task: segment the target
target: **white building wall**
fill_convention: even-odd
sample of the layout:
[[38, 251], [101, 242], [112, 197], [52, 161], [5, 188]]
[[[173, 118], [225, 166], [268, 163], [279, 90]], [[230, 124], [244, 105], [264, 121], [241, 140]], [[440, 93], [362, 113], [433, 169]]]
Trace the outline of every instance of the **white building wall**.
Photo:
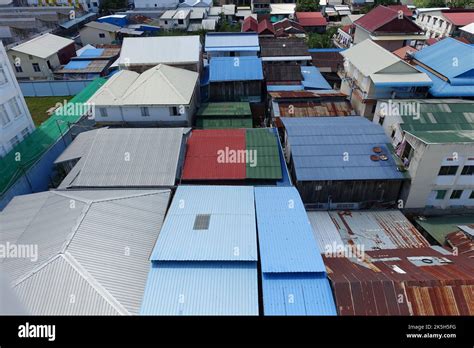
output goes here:
[[434, 12], [429, 12], [418, 15], [415, 22], [418, 25], [424, 30], [429, 38], [434, 38], [447, 37], [451, 35], [454, 29], [453, 25], [449, 22], [446, 19], [441, 13], [440, 11], [432, 11]]
[[[10, 151], [15, 143], [21, 141], [33, 131], [35, 127], [17, 81], [2, 43], [0, 41], [0, 119], [0, 156], [3, 156]], [[9, 102], [11, 100], [15, 100], [20, 112], [16, 115]]]
[[[474, 199], [469, 198], [474, 188], [474, 175], [461, 175], [463, 167], [467, 165], [474, 165], [474, 143], [458, 144], [433, 144], [427, 145], [415, 138], [407, 134], [407, 139], [414, 149], [415, 149], [408, 168], [409, 173], [412, 178], [412, 183], [405, 207], [408, 208], [423, 208], [427, 206], [431, 206], [443, 209], [458, 206], [474, 207]], [[454, 165], [459, 167], [455, 175], [447, 176], [438, 176], [441, 165]], [[450, 199], [453, 190], [462, 190], [463, 192], [460, 199]], [[436, 190], [447, 190], [444, 199], [436, 199]]]
[[135, 9], [136, 8], [150, 8], [169, 9], [173, 9], [177, 7], [179, 3], [179, 0], [134, 0]]

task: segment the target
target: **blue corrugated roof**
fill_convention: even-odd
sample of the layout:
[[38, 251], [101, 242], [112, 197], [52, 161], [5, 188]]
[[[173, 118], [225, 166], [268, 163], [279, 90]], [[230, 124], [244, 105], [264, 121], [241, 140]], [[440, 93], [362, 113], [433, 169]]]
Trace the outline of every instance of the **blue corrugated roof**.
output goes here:
[[75, 61], [70, 61], [68, 64], [64, 66], [64, 69], [77, 70], [81, 69], [85, 69], [90, 65], [92, 61], [88, 60], [73, 60]]
[[331, 288], [328, 280], [325, 275], [314, 273], [285, 273], [281, 274], [269, 273], [263, 273], [262, 278], [263, 302], [265, 315], [337, 315], [337, 313]]
[[260, 51], [259, 41], [257, 33], [207, 33], [205, 40], [205, 52], [222, 51]]
[[[382, 127], [362, 117], [354, 116], [351, 117], [287, 118], [281, 118], [287, 132], [297, 180], [302, 181], [341, 180], [380, 180], [402, 179], [406, 176], [397, 169], [397, 164], [391, 153], [390, 141], [384, 132]], [[383, 153], [388, 157], [388, 161], [372, 161], [370, 156], [375, 154], [372, 147], [381, 147]]]
[[[192, 186], [180, 185], [176, 192], [150, 259], [164, 261], [174, 261], [178, 260], [191, 261], [195, 260], [208, 261], [214, 260], [235, 261], [257, 261], [257, 249], [253, 187], [237, 186]], [[209, 226], [208, 230], [192, 230], [197, 214], [210, 214]]]
[[255, 187], [255, 201], [257, 220], [260, 256], [262, 268], [262, 272], [282, 273], [305, 272], [325, 272], [325, 268], [304, 207], [298, 192], [294, 187]]
[[[153, 262], [148, 277], [141, 308], [141, 315], [258, 315], [258, 279], [256, 262]], [[182, 246], [176, 245], [177, 249]], [[227, 231], [223, 230], [223, 234]]]
[[251, 56], [245, 57], [213, 57], [210, 62], [210, 82], [229, 81], [263, 80], [262, 59]]
[[433, 45], [426, 47], [415, 53], [414, 58], [434, 70], [451, 80], [451, 85], [458, 78], [463, 78], [459, 75], [469, 74], [470, 76], [471, 84], [474, 84], [473, 78], [474, 62], [474, 47], [452, 38], [446, 38]]
[[87, 49], [83, 51], [80, 55], [80, 58], [94, 58], [99, 57], [103, 54], [104, 50], [105, 49], [92, 48], [94, 49]]
[[429, 90], [430, 94], [436, 97], [474, 97], [474, 78], [472, 79], [472, 83], [469, 85], [453, 85], [446, 81], [441, 79], [427, 70], [419, 66], [415, 67], [421, 71], [425, 73], [429, 76], [433, 83]]
[[297, 91], [304, 90], [304, 86], [302, 85], [268, 85], [267, 83], [267, 90], [268, 92], [287, 91]]
[[302, 83], [306, 90], [307, 89], [329, 90], [333, 89], [322, 75], [318, 68], [311, 66], [301, 66], [301, 72], [303, 79]]

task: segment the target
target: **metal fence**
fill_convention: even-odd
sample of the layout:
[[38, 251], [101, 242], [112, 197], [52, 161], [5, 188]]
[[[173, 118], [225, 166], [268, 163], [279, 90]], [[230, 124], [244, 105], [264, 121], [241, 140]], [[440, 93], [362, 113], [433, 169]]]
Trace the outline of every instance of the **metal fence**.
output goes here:
[[88, 85], [94, 80], [88, 79], [86, 80], [81, 80], [59, 81], [52, 80], [50, 81], [18, 81], [22, 92], [25, 97], [35, 97], [58, 96], [66, 96], [75, 95], [79, 93]]

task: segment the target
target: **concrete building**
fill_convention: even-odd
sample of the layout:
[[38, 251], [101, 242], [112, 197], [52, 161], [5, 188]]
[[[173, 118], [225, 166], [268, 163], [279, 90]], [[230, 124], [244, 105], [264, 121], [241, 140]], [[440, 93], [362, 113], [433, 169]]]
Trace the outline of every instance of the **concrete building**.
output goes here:
[[439, 38], [459, 36], [460, 32], [460, 28], [474, 22], [474, 10], [462, 10], [464, 9], [450, 10], [447, 8], [426, 8], [422, 9], [417, 9], [416, 23], [425, 30], [426, 33], [429, 38], [434, 38], [441, 39]]
[[433, 208], [441, 209], [474, 208], [474, 121], [472, 117], [472, 112], [474, 105], [473, 101], [433, 99], [426, 100], [391, 100], [379, 101], [373, 121], [381, 124], [395, 147], [396, 153], [404, 163], [406, 169], [412, 179], [410, 187], [402, 196], [406, 208], [416, 209], [420, 210]]
[[345, 58], [344, 67], [339, 73], [341, 80], [341, 92], [349, 95], [352, 104], [357, 113], [372, 120], [378, 98], [416, 98], [425, 97], [432, 82], [426, 73], [421, 72], [398, 57], [380, 46], [371, 40], [367, 39], [366, 40], [340, 53]]
[[175, 9], [178, 5], [180, 1], [178, 0], [133, 0], [134, 5], [136, 9], [161, 9], [159, 10], [168, 9]]
[[164, 29], [175, 29], [186, 30], [190, 24], [190, 20], [192, 9], [180, 8], [175, 10], [169, 10], [163, 13], [159, 20], [160, 26]]
[[259, 42], [259, 38], [256, 33], [248, 32], [249, 33], [207, 33], [205, 40], [205, 51], [209, 57], [228, 57], [251, 56], [257, 56], [260, 50]]
[[13, 71], [2, 43], [0, 41], [0, 157], [2, 157], [12, 149], [16, 145], [29, 135], [33, 131], [35, 127]]
[[26, 42], [10, 48], [7, 52], [10, 61], [15, 72], [16, 79], [44, 80], [42, 79], [52, 80], [54, 77], [53, 72], [58, 67], [69, 62], [70, 58], [76, 55], [74, 40], [47, 33], [34, 38]]
[[183, 126], [191, 126], [193, 116], [198, 106], [199, 98], [198, 73], [161, 64], [140, 74], [132, 71], [122, 70], [111, 77], [94, 95], [89, 102], [95, 105], [95, 122], [102, 124], [137, 124]]
[[82, 45], [92, 44], [91, 45], [111, 44], [117, 40], [117, 34], [120, 30], [121, 27], [107, 23], [93, 22], [88, 22], [79, 32]]

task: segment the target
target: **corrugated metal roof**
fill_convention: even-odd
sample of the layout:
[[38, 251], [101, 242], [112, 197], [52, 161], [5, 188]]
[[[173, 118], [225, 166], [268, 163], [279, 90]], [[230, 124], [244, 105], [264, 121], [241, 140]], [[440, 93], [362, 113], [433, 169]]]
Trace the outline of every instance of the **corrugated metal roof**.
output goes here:
[[378, 211], [330, 211], [329, 214], [335, 226], [338, 230], [344, 245], [354, 245], [363, 246], [365, 250], [395, 249], [404, 248], [414, 248], [429, 247], [429, 243], [401, 212], [397, 210], [382, 210]]
[[442, 216], [420, 217], [415, 219], [417, 226], [419, 226], [428, 234], [437, 241], [441, 245], [445, 245], [446, 236], [452, 232], [456, 232], [460, 230], [459, 225], [469, 225], [474, 224], [474, 214], [466, 214], [464, 215], [452, 215]]
[[279, 101], [275, 103], [278, 108], [279, 113], [278, 113], [277, 117], [328, 117], [347, 116], [356, 115], [352, 107], [352, 106], [348, 100], [341, 101], [332, 101], [334, 102], [326, 101], [307, 101], [283, 102]]
[[222, 51], [260, 51], [259, 40], [257, 33], [207, 33], [205, 40], [205, 52]]
[[122, 66], [147, 65], [155, 65], [160, 63], [169, 64], [178, 64], [193, 63], [197, 64], [200, 60], [201, 50], [200, 38], [197, 34], [192, 36], [166, 36], [138, 38], [131, 38], [127, 37], [123, 40], [121, 53], [118, 64]]
[[11, 279], [12, 285], [31, 314], [43, 315], [94, 314], [137, 314], [139, 309], [149, 267], [148, 257], [162, 225], [170, 194], [169, 190], [156, 191], [53, 191], [16, 197], [0, 214], [0, 223], [2, 227], [1, 241], [21, 245], [38, 245], [38, 257], [36, 261], [29, 258], [3, 258], [0, 267]]
[[335, 225], [334, 222], [328, 212], [324, 211], [306, 211], [313, 230], [313, 234], [318, 244], [321, 255], [322, 254], [329, 250], [334, 250], [333, 245], [340, 246], [344, 246], [341, 236], [338, 229]]
[[[406, 176], [398, 170], [398, 165], [392, 153], [393, 149], [381, 126], [371, 122], [365, 118], [357, 116], [350, 117], [287, 118], [281, 118], [288, 136], [288, 141], [291, 146], [291, 154], [294, 164], [296, 177], [300, 181], [336, 180], [385, 180], [402, 179]], [[383, 154], [387, 155], [387, 160], [373, 161], [370, 156], [374, 154], [373, 147], [380, 147]]]
[[255, 201], [262, 272], [269, 273], [277, 273], [326, 272], [306, 213], [298, 191], [293, 187], [255, 187]]
[[97, 133], [98, 129], [80, 133], [79, 133], [72, 143], [67, 147], [55, 161], [55, 164], [69, 161], [81, 158], [82, 157], [87, 154]]
[[336, 315], [337, 313], [330, 285], [328, 280], [325, 275], [310, 273], [286, 273], [282, 274], [268, 273], [263, 273], [262, 278], [263, 301], [264, 307], [264, 314], [268, 316], [275, 315]]
[[223, 158], [218, 161], [220, 152], [225, 150], [242, 151], [246, 149], [245, 129], [234, 129], [232, 130], [194, 130], [188, 140], [186, 156], [183, 171], [182, 180], [209, 180], [216, 179], [237, 180], [246, 178], [246, 172], [245, 163], [238, 162], [236, 157], [233, 162], [229, 159]]
[[303, 83], [302, 81], [303, 86], [307, 89], [313, 89], [332, 90], [332, 88], [326, 80], [322, 75], [318, 68], [311, 66], [301, 66], [301, 74], [303, 78]]
[[261, 51], [261, 57], [289, 57], [300, 56], [305, 57], [309, 55], [308, 51], [308, 47], [304, 39], [300, 38], [295, 38], [264, 38], [260, 39]]
[[431, 248], [412, 248], [391, 250], [371, 251], [366, 253], [371, 259], [357, 263], [345, 258], [323, 258], [328, 270], [328, 276], [332, 283], [339, 315], [474, 315], [474, 304], [472, 300], [472, 295], [474, 291], [474, 269], [472, 261], [468, 257], [448, 255], [440, 253]]
[[315, 26], [325, 26], [327, 25], [327, 21], [325, 17], [323, 16], [321, 12], [296, 12], [295, 14], [298, 21], [302, 26], [312, 27]]
[[111, 32], [116, 32], [120, 30], [122, 28], [120, 27], [109, 23], [93, 21], [85, 24], [85, 27], [87, 27], [100, 30]]
[[[140, 74], [126, 70], [119, 71], [100, 88], [89, 101], [98, 106], [122, 105], [127, 106], [143, 105], [148, 106], [163, 105], [167, 106], [174, 105], [187, 105], [191, 103], [198, 80], [199, 73], [183, 69], [169, 66], [162, 64], [155, 66]], [[155, 92], [160, 89], [160, 93]]]
[[183, 128], [165, 128], [143, 129], [138, 128], [124, 129], [113, 129], [101, 128], [97, 133], [89, 150], [74, 167], [75, 176], [68, 175], [60, 186], [69, 188], [80, 187], [150, 187], [171, 186], [175, 184], [175, 180], [179, 172], [179, 159], [184, 135], [188, 131]]
[[[180, 185], [177, 190], [167, 215], [165, 222], [150, 258], [154, 261], [257, 261], [257, 248], [254, 205], [253, 200], [253, 188], [244, 186], [233, 187], [229, 186], [192, 186]], [[210, 215], [208, 229], [202, 230], [193, 229], [197, 215]]]
[[196, 127], [204, 129], [222, 129], [243, 128], [253, 128], [253, 121], [251, 117], [245, 117], [233, 118], [231, 117], [221, 118], [213, 116], [209, 118], [198, 118], [196, 122]]
[[[415, 53], [414, 58], [418, 61], [442, 75], [443, 75], [451, 80], [451, 82], [456, 81], [456, 78], [462, 78], [471, 81], [471, 85], [474, 84], [474, 78], [467, 72], [474, 70], [474, 46], [469, 45], [452, 38], [446, 38], [441, 40], [433, 45], [424, 47], [423, 49]], [[466, 73], [467, 74], [466, 76], [461, 76]], [[465, 85], [468, 83], [463, 83], [461, 85]], [[456, 65], [452, 63], [456, 61]]]
[[16, 46], [12, 47], [11, 50], [34, 56], [45, 59], [56, 53], [60, 50], [70, 45], [74, 44], [74, 41], [63, 37], [47, 33], [48, 34], [41, 35], [26, 42]]
[[258, 315], [258, 279], [256, 262], [153, 262], [149, 275], [141, 310], [141, 314], [146, 315]]
[[246, 178], [251, 179], [282, 179], [282, 172], [280, 162], [280, 157], [278, 149], [278, 142], [279, 140], [272, 131], [273, 130], [260, 128], [261, 129], [246, 129], [246, 149], [256, 154], [255, 160], [256, 160], [255, 166], [250, 162], [246, 164]]
[[[403, 27], [406, 33], [418, 32], [422, 32], [422, 29], [412, 22], [409, 18], [405, 16], [400, 20], [398, 19], [399, 13], [399, 9], [379, 5], [360, 18], [355, 21], [355, 24], [360, 26], [370, 32], [376, 32], [379, 30], [382, 32], [386, 32], [392, 29], [392, 31], [400, 32]], [[393, 30], [388, 24], [395, 20], [397, 20], [393, 26], [392, 24]]]
[[252, 115], [250, 107], [250, 103], [246, 102], [221, 102], [219, 103], [206, 103], [202, 104], [198, 111], [196, 115], [199, 117], [204, 116], [208, 117], [212, 117], [217, 116], [217, 117], [228, 116], [245, 116]]
[[442, 12], [442, 16], [446, 18], [449, 22], [453, 23], [456, 26], [464, 26], [470, 24], [474, 22], [474, 12], [471, 8], [471, 10], [446, 10]]
[[211, 82], [240, 81], [263, 80], [263, 72], [261, 59], [257, 57], [247, 56], [241, 57], [213, 57], [210, 62], [210, 76], [209, 81]]

